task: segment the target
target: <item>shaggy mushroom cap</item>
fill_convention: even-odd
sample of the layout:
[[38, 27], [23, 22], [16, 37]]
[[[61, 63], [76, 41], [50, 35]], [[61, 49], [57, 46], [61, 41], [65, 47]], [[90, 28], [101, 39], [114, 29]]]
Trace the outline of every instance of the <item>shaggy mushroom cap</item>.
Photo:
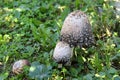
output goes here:
[[86, 14], [82, 12], [77, 10], [78, 11], [71, 12], [66, 18], [63, 24], [60, 35], [60, 41], [63, 41], [69, 44], [71, 45], [69, 46], [74, 46], [87, 47], [94, 43], [94, 39], [93, 34], [92, 32], [90, 23]]
[[21, 73], [24, 66], [30, 66], [30, 64], [28, 60], [23, 60], [25, 59], [17, 61], [13, 64], [12, 68], [12, 72], [16, 74], [17, 74]]
[[67, 64], [65, 63], [70, 62], [71, 57], [72, 59], [73, 53], [73, 48], [70, 48], [69, 44], [68, 44], [64, 42], [61, 42], [61, 41], [57, 43], [55, 48], [54, 51], [53, 55], [53, 59], [58, 63]]

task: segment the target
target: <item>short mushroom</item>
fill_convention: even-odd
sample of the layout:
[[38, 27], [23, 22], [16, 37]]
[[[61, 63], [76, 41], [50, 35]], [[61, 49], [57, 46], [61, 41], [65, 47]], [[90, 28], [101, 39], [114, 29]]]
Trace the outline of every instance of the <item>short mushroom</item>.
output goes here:
[[53, 58], [57, 63], [62, 64], [60, 63], [65, 64], [69, 64], [70, 61], [73, 55], [73, 48], [70, 47], [69, 44], [66, 43], [62, 41], [59, 41], [56, 45], [55, 50], [54, 48]]
[[28, 60], [22, 59], [23, 60], [19, 60], [14, 63], [12, 67], [12, 72], [16, 74], [18, 74], [22, 72], [24, 66], [30, 66], [30, 64]]
[[60, 41], [63, 41], [67, 43], [71, 46], [77, 47], [75, 46], [80, 46], [80, 48], [83, 47], [87, 47], [94, 43], [94, 39], [93, 34], [92, 32], [90, 23], [87, 16], [84, 12], [77, 10], [78, 11], [71, 12], [66, 18], [63, 24], [60, 35]]

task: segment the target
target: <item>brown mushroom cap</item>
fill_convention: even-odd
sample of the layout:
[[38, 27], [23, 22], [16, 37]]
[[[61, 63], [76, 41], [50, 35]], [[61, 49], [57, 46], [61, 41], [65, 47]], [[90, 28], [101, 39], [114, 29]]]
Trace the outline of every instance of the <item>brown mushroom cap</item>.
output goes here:
[[55, 50], [54, 48], [53, 58], [57, 63], [61, 63], [64, 64], [70, 61], [70, 60], [73, 55], [73, 50], [74, 49], [70, 48], [69, 44], [68, 44], [64, 42], [59, 41], [56, 45]]
[[78, 11], [71, 12], [66, 18], [63, 24], [60, 35], [60, 41], [63, 41], [67, 43], [71, 46], [76, 46], [85, 47], [89, 46], [94, 43], [94, 39], [93, 34], [92, 32], [90, 23], [86, 14], [82, 12], [77, 10]]
[[24, 66], [30, 66], [30, 64], [28, 60], [23, 59], [18, 61], [17, 61], [13, 64], [12, 68], [12, 72], [16, 74], [17, 74], [21, 73]]

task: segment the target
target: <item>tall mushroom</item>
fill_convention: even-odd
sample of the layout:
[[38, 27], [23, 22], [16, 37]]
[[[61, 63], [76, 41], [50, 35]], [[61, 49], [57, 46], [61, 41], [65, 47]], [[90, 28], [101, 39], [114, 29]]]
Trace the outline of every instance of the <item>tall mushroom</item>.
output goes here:
[[63, 24], [60, 35], [60, 41], [63, 41], [69, 44], [71, 45], [69, 46], [80, 46], [80, 48], [83, 47], [87, 47], [94, 43], [94, 39], [93, 34], [92, 32], [90, 23], [86, 14], [81, 11], [77, 10], [78, 11], [71, 12], [66, 18]]
[[53, 58], [54, 58], [56, 62], [60, 63], [64, 63], [69, 62], [72, 56], [73, 56], [73, 52], [72, 45], [73, 47], [80, 46], [80, 48], [85, 47], [87, 47], [94, 43], [94, 39], [93, 34], [92, 32], [90, 23], [86, 14], [82, 12], [77, 10], [78, 11], [71, 12], [66, 18], [63, 24], [60, 35], [60, 42], [58, 42], [56, 46], [54, 51]]

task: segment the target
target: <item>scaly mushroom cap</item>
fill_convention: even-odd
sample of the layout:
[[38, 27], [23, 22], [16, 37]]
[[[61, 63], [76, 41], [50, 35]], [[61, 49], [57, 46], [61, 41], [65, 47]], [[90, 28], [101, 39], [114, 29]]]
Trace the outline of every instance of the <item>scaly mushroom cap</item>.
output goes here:
[[53, 59], [58, 63], [60, 63], [65, 64], [70, 61], [70, 60], [73, 55], [73, 50], [74, 49], [70, 48], [69, 44], [68, 44], [64, 42], [61, 42], [61, 41], [57, 43], [55, 49], [54, 48]]
[[17, 61], [13, 64], [12, 71], [13, 73], [17, 74], [21, 73], [24, 66], [30, 66], [30, 64], [28, 60], [23, 60], [25, 59]]
[[63, 24], [61, 31], [60, 37], [60, 41], [63, 41], [69, 44], [71, 45], [69, 46], [76, 46], [85, 47], [89, 46], [94, 43], [94, 38], [92, 33], [91, 26], [86, 14], [82, 12], [77, 10], [78, 11], [75, 11], [69, 14], [66, 18]]

